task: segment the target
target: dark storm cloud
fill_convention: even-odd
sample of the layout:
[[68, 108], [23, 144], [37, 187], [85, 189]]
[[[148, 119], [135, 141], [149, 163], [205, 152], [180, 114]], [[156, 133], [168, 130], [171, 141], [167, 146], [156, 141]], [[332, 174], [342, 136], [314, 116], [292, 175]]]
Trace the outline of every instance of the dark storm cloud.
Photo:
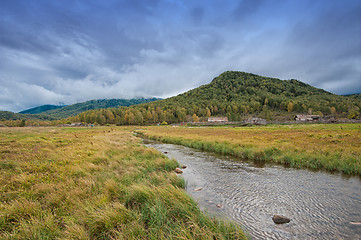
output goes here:
[[[246, 70], [264, 75], [286, 79], [295, 78], [335, 93], [342, 94], [353, 92], [361, 92], [361, 61], [360, 56], [361, 36], [360, 1], [350, 1], [347, 7], [340, 1], [319, 1], [317, 5], [304, 1], [303, 3], [292, 7], [281, 4], [273, 6], [272, 13], [276, 14], [277, 18], [270, 14], [262, 19], [273, 24], [268, 26], [262, 25], [263, 31], [254, 30], [253, 36], [243, 42], [243, 46], [238, 49], [232, 57], [232, 61]], [[260, 15], [266, 13], [262, 6], [257, 8]], [[282, 18], [289, 21], [285, 23]], [[285, 8], [289, 12], [284, 12]], [[267, 12], [271, 10], [266, 8]]]
[[331, 9], [326, 9], [324, 13], [315, 17], [311, 23], [306, 21], [297, 23], [293, 28], [285, 42], [288, 47], [289, 52], [296, 56], [296, 63], [299, 58], [300, 66], [306, 65], [307, 69], [303, 70], [304, 74], [299, 77], [313, 85], [321, 87], [333, 92], [341, 94], [361, 92], [361, 71], [360, 67], [361, 59], [361, 1], [354, 6], [346, 9], [337, 4]]
[[117, 98], [158, 96], [165, 97], [173, 95], [208, 82], [217, 75], [226, 70], [237, 70], [286, 79], [295, 78], [336, 93], [361, 92], [360, 80], [361, 68], [360, 1], [352, 0], [345, 2], [340, 0], [322, 1], [270, 1], [260, 0], [226, 1], [221, 0], [203, 1], [177, 1], [165, 0], [143, 1], [139, 0], [87, 1], [51, 1], [47, 0], [29, 1], [13, 1], [3, 0], [0, 10], [0, 105], [0, 110], [10, 110], [17, 111], [25, 108], [43, 104], [71, 103], [96, 98]]

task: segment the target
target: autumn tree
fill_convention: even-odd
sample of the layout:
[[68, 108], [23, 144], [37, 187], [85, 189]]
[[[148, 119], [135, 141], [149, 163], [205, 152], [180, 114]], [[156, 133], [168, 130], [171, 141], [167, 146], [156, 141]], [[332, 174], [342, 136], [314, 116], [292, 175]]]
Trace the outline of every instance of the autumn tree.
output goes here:
[[136, 111], [135, 116], [135, 121], [134, 123], [139, 125], [143, 125], [144, 119], [142, 113], [140, 111]]
[[126, 119], [128, 125], [131, 125], [135, 124], [135, 116], [132, 111], [129, 111], [128, 115]]
[[206, 116], [209, 117], [211, 116], [211, 112], [209, 108], [207, 106], [206, 111]]
[[332, 116], [336, 115], [336, 108], [332, 106], [330, 109], [331, 115], [334, 115]]
[[106, 111], [105, 109], [105, 114], [106, 122], [109, 123], [114, 123], [114, 119], [115, 119], [113, 112], [108, 109]]

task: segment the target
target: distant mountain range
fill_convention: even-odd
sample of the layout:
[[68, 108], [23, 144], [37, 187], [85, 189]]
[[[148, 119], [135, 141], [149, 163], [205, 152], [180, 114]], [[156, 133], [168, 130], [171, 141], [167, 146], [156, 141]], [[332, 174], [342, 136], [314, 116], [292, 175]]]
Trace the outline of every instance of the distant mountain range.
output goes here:
[[97, 109], [108, 108], [117, 108], [121, 106], [129, 106], [144, 103], [160, 100], [160, 98], [136, 98], [134, 99], [111, 99], [91, 100], [84, 102], [74, 104], [65, 106], [49, 105], [44, 105], [25, 110], [18, 113], [15, 113], [7, 111], [0, 111], [0, 120], [17, 120], [21, 119], [44, 120], [53, 120], [65, 118], [77, 115], [85, 111]]

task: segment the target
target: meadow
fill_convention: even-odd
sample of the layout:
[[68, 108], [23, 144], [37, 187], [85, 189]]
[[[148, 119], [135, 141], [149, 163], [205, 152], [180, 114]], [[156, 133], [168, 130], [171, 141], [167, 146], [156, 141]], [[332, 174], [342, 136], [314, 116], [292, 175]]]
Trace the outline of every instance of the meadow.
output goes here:
[[215, 152], [226, 155], [232, 155], [242, 160], [250, 160], [260, 162], [274, 162], [297, 168], [322, 169], [333, 172], [339, 172], [350, 174], [361, 175], [361, 124], [296, 124], [294, 125], [277, 125], [234, 127], [225, 126], [221, 127], [171, 127], [157, 126], [147, 127], [138, 132], [148, 138], [164, 142], [182, 145], [202, 150]]
[[[155, 150], [145, 147], [139, 138], [133, 136], [131, 127], [62, 128], [50, 127], [35, 127], [31, 128], [0, 128], [0, 239], [247, 239], [239, 226], [212, 218], [201, 211], [194, 200], [184, 192], [185, 181], [173, 172], [178, 163]], [[156, 128], [166, 132], [171, 128]]]

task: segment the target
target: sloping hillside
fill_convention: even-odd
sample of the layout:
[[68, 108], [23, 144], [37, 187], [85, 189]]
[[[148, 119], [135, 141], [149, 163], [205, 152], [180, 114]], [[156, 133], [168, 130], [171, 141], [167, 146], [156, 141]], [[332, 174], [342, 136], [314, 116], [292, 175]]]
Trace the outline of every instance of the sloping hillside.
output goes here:
[[15, 113], [8, 111], [0, 111], [0, 121], [11, 120], [23, 120], [21, 119], [30, 120], [34, 120], [49, 121], [54, 120], [56, 119], [50, 116], [39, 114], [25, 114]]
[[142, 104], [128, 108], [113, 109], [109, 112], [93, 111], [83, 113], [79, 117], [80, 121], [125, 124], [139, 124], [156, 123], [165, 121], [169, 123], [191, 121], [193, 116], [203, 118], [211, 116], [227, 116], [229, 120], [237, 121], [249, 116], [258, 116], [266, 118], [269, 120], [280, 119], [292, 119], [295, 114], [300, 113], [311, 113], [323, 115], [336, 115], [342, 117], [358, 118], [360, 113], [361, 103], [359, 96], [340, 96], [312, 86], [297, 80], [283, 80], [255, 75], [251, 73], [228, 71], [215, 78], [208, 84], [199, 87], [174, 97], [150, 103]]
[[44, 105], [40, 106], [25, 110], [18, 112], [21, 114], [40, 114], [47, 111], [56, 109], [64, 107], [64, 104], [63, 106], [53, 105]]
[[241, 112], [246, 112], [245, 107], [248, 112], [254, 112], [261, 111], [264, 105], [272, 109], [286, 110], [290, 102], [293, 102], [293, 111], [307, 111], [309, 107], [318, 110], [323, 111], [327, 113], [330, 104], [339, 105], [345, 98], [314, 87], [297, 80], [283, 80], [259, 76], [254, 74], [242, 72], [229, 72], [223, 73], [214, 79], [211, 83], [189, 91], [174, 97], [164, 100], [167, 104], [172, 103], [182, 102], [188, 105], [199, 105], [205, 107], [212, 107], [217, 106], [218, 109], [230, 104], [242, 108]]
[[70, 105], [60, 108], [43, 112], [43, 114], [59, 119], [77, 115], [85, 111], [90, 110], [96, 109], [115, 108], [122, 106], [129, 106], [159, 100], [159, 98], [139, 98], [135, 99], [110, 99], [92, 100], [80, 103]]
[[0, 111], [0, 120], [19, 120], [23, 119], [38, 120], [53, 120], [66, 118], [77, 115], [81, 113], [86, 111], [95, 109], [116, 108], [122, 106], [129, 106], [144, 103], [160, 100], [159, 98], [139, 98], [135, 99], [112, 99], [92, 100], [80, 103], [64, 106], [44, 105], [26, 110], [22, 111], [19, 113], [15, 113], [8, 111]]
[[217, 77], [210, 83], [171, 98], [160, 101], [156, 105], [171, 108], [182, 107], [187, 109], [187, 114], [191, 115], [195, 113], [200, 116], [213, 115], [228, 115], [229, 119], [238, 120], [242, 114], [253, 114], [258, 115], [265, 112], [304, 113], [310, 112], [322, 114], [346, 114], [353, 109], [357, 109], [361, 108], [361, 100], [356, 96], [350, 97], [337, 95], [314, 87], [297, 80], [282, 80], [274, 78], [264, 77], [249, 73], [228, 71]]

